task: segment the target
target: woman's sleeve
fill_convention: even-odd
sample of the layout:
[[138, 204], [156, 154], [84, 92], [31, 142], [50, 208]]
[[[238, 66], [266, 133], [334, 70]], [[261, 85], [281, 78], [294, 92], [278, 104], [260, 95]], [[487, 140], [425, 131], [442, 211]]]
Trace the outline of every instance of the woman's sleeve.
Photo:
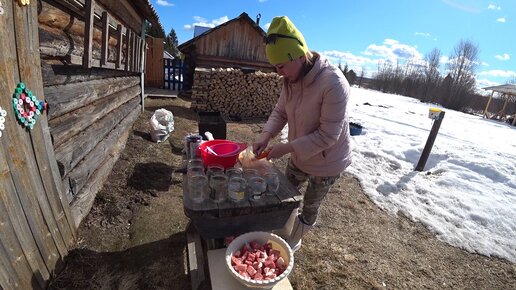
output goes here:
[[275, 137], [283, 128], [287, 122], [287, 116], [285, 108], [286, 98], [285, 85], [283, 85], [280, 95], [279, 99], [270, 115], [266, 124], [263, 131], [270, 133], [272, 137]]

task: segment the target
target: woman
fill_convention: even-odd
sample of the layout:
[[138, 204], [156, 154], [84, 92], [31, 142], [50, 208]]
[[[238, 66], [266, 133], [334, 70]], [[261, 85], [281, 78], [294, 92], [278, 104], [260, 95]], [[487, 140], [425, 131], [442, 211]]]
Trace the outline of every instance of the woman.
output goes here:
[[[350, 90], [349, 85], [341, 71], [315, 52], [310, 52], [302, 34], [286, 16], [274, 18], [268, 30], [266, 40], [266, 54], [270, 64], [274, 65], [278, 74], [285, 78], [280, 96], [262, 132], [253, 144], [254, 154], [259, 154], [266, 149], [270, 150], [267, 159], [277, 159], [290, 152], [290, 157], [286, 172], [286, 176], [293, 185], [300, 188], [303, 182], [308, 181], [308, 186], [304, 196], [302, 212], [295, 218], [291, 232], [286, 234], [286, 239], [295, 251], [300, 247], [302, 237], [316, 222], [319, 208], [328, 191], [351, 161], [350, 141], [348, 124], [347, 105]], [[281, 131], [285, 124], [288, 124], [288, 142], [269, 145], [269, 141]]]

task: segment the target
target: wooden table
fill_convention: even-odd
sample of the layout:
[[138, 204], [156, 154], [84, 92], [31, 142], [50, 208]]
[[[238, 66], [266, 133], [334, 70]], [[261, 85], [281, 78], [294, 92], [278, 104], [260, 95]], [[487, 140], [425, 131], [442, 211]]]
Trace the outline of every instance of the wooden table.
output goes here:
[[233, 236], [252, 231], [270, 231], [282, 228], [290, 216], [293, 210], [298, 208], [302, 200], [302, 195], [287, 179], [283, 173], [274, 168], [280, 179], [280, 187], [276, 194], [269, 196], [262, 196], [261, 199], [252, 201], [246, 200], [238, 203], [234, 203], [228, 200], [223, 202], [217, 203], [211, 200], [207, 200], [201, 203], [194, 203], [187, 198], [188, 194], [186, 183], [186, 173], [183, 177], [183, 190], [184, 196], [183, 201], [185, 214], [190, 220], [187, 231], [188, 270], [190, 274], [192, 289], [212, 289], [208, 260], [208, 252], [217, 249], [224, 248], [224, 237]]
[[292, 185], [288, 181], [284, 174], [276, 168], [273, 168], [278, 174], [280, 181], [280, 186], [278, 192], [272, 195], [264, 195], [258, 200], [244, 200], [238, 203], [228, 200], [218, 203], [208, 199], [201, 203], [193, 203], [190, 199], [186, 198], [188, 195], [186, 183], [186, 174], [183, 179], [184, 205], [184, 212], [198, 232], [205, 239], [214, 239], [237, 235], [252, 231], [271, 231], [283, 227], [293, 210], [298, 208], [302, 200], [302, 196], [298, 190]]

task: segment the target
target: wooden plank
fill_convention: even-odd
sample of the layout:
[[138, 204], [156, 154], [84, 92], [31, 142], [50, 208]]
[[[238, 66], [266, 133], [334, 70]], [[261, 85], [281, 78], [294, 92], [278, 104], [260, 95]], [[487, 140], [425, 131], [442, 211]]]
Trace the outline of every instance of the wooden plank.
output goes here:
[[52, 119], [87, 105], [97, 100], [129, 87], [133, 86], [139, 82], [138, 77], [123, 77], [114, 79], [111, 78], [79, 83], [68, 84], [48, 87], [45, 88], [45, 96], [46, 100], [49, 104], [49, 119]]
[[[99, 68], [114, 69], [116, 68], [116, 64], [113, 62], [108, 62], [104, 65], [102, 65], [100, 60], [94, 59], [91, 62], [91, 68]], [[72, 64], [81, 64], [81, 57], [76, 55], [67, 55], [64, 59], [67, 63]]]
[[115, 110], [90, 126], [84, 131], [74, 137], [69, 139], [61, 145], [55, 149], [55, 154], [61, 176], [66, 176], [101, 140], [128, 114], [130, 109], [134, 108], [140, 101], [136, 98], [135, 98]]
[[116, 69], [120, 69], [122, 66], [122, 56], [123, 50], [122, 52], [123, 46], [123, 26], [120, 24], [118, 24], [117, 29], [117, 35], [116, 54], [116, 59], [115, 66], [116, 64]]
[[[2, 199], [0, 199], [0, 231], [3, 235], [0, 235], [0, 285], [7, 289], [40, 289], [41, 287], [33, 277], [33, 273], [20, 245], [15, 231], [10, 221], [7, 213], [7, 209], [4, 204]], [[3, 191], [1, 194], [5, 194]]]
[[130, 48], [131, 40], [130, 42], [132, 31], [129, 29], [126, 30], [125, 39], [125, 57], [124, 61], [125, 67], [125, 71], [130, 71]]
[[[102, 188], [104, 181], [108, 178], [113, 166], [118, 158], [126, 143], [127, 138], [130, 134], [128, 129], [120, 138], [116, 146], [112, 148], [111, 158], [107, 158], [93, 174], [71, 204], [71, 210], [75, 226], [79, 227], [80, 223], [90, 210], [93, 204], [97, 192]], [[138, 111], [142, 108], [138, 108], [134, 111]]]
[[76, 195], [80, 191], [91, 176], [97, 166], [102, 163], [102, 161], [109, 157], [110, 148], [115, 147], [117, 142], [119, 141], [120, 135], [128, 129], [132, 125], [139, 115], [138, 111], [134, 110], [136, 106], [132, 108], [133, 111], [112, 130], [109, 135], [100, 142], [97, 145], [68, 175], [67, 178], [69, 181], [70, 187], [73, 195]]
[[133, 39], [134, 48], [133, 55], [133, 71], [136, 72], [138, 71], [137, 65], [138, 49], [137, 45], [139, 36], [135, 32]]
[[206, 283], [207, 276], [205, 270], [207, 264], [205, 260], [205, 251], [203, 250], [201, 238], [192, 223], [189, 223], [186, 230], [187, 249], [188, 259], [188, 270], [190, 277], [192, 289], [200, 289], [200, 286], [204, 283]]
[[131, 63], [130, 68], [132, 72], [135, 72], [136, 70], [136, 57], [137, 53], [136, 42], [137, 35], [136, 33], [132, 33], [131, 46]]
[[[59, 175], [47, 123], [46, 115], [42, 114], [38, 120], [38, 125], [34, 129], [30, 130], [30, 137], [39, 175], [41, 179], [38, 183], [42, 183], [44, 191], [46, 194], [46, 199], [42, 196], [37, 196], [43, 211], [47, 223], [52, 229], [57, 222], [57, 227], [52, 233], [62, 259], [68, 252], [68, 248], [75, 244], [75, 234], [69, 222], [69, 210], [67, 202], [63, 204], [61, 198], [63, 195], [56, 183], [60, 183]], [[38, 35], [37, 24], [32, 20], [37, 18], [37, 5], [30, 5], [25, 9], [18, 6], [15, 10], [15, 15], [17, 35], [20, 35], [19, 30], [24, 29], [26, 38], [16, 38], [16, 42], [18, 55], [18, 62], [20, 73], [20, 78], [30, 85], [33, 92], [36, 96], [43, 96], [42, 74], [40, 68], [39, 46], [37, 41]], [[51, 216], [45, 213], [46, 207], [50, 207]]]
[[98, 100], [88, 105], [71, 112], [65, 114], [51, 120], [49, 124], [51, 127], [51, 134], [53, 139], [53, 143], [55, 148], [59, 146], [64, 142], [79, 133], [83, 131], [92, 124], [106, 115], [110, 112], [139, 94], [141, 89], [139, 85], [135, 84], [134, 86], [124, 89], [104, 98]]
[[141, 52], [141, 38], [139, 37], [137, 37], [137, 43], [136, 48], [137, 46], [136, 53], [136, 71], [138, 72], [142, 71], [140, 70], [141, 66], [140, 64]]
[[78, 58], [80, 62], [74, 63], [77, 65], [69, 64], [63, 64], [62, 60], [46, 59], [42, 59], [41, 64], [43, 79], [44, 90], [48, 87], [75, 83], [80, 82], [84, 82], [101, 79], [108, 78], [122, 77], [132, 75], [124, 71], [116, 70], [109, 70], [96, 68], [86, 69], [82, 67], [82, 59]]
[[108, 44], [109, 38], [109, 14], [105, 11], [103, 12], [102, 13], [102, 28], [101, 59], [101, 66], [103, 66], [107, 64], [109, 43]]
[[[6, 205], [13, 210], [21, 209], [14, 217], [20, 220], [17, 226], [25, 221], [28, 225], [26, 234], [23, 238], [31, 239], [24, 246], [25, 255], [33, 255], [30, 260], [33, 273], [41, 273], [44, 280], [49, 278], [49, 272], [47, 266], [55, 263], [59, 255], [48, 228], [43, 219], [38, 205], [34, 195], [42, 192], [36, 189], [33, 182], [35, 170], [34, 161], [29, 158], [33, 155], [29, 148], [30, 141], [27, 132], [19, 126], [13, 114], [7, 114], [6, 119], [6, 127], [0, 140], [2, 150], [0, 162], [5, 163], [1, 172], [4, 179], [8, 176], [12, 181], [12, 189], [3, 193], [2, 198], [6, 198], [19, 200], [23, 207], [13, 208], [16, 204]], [[0, 17], [0, 40], [0, 52], [0, 80], [0, 91], [8, 95], [13, 92], [19, 79], [19, 73], [17, 65], [17, 50], [15, 37], [26, 37], [23, 32], [18, 35], [14, 30], [15, 25], [14, 14], [12, 5], [14, 1], [6, 1], [3, 6], [6, 13]], [[12, 108], [10, 97], [1, 97], [0, 106], [7, 108]], [[31, 241], [36, 245], [35, 249], [40, 249], [35, 256], [32, 251], [28, 246]], [[20, 230], [19, 235], [25, 233]]]
[[94, 16], [95, 0], [86, 0], [85, 7], [86, 15], [85, 19], [84, 44], [83, 63], [83, 67], [88, 68], [92, 68], [92, 45], [93, 41], [94, 23]]

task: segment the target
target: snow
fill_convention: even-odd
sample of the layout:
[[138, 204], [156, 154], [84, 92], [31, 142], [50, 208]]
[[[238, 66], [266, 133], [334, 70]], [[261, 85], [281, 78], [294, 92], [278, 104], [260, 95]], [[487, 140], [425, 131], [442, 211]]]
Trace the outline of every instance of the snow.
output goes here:
[[352, 136], [353, 162], [347, 171], [358, 177], [365, 192], [377, 206], [392, 214], [402, 213], [412, 220], [423, 223], [441, 240], [471, 252], [504, 258], [516, 263], [516, 128], [501, 122], [484, 119], [480, 116], [467, 114], [443, 108], [445, 116], [423, 172], [414, 171], [434, 121], [428, 118], [429, 108], [439, 106], [421, 102], [416, 99], [352, 87], [348, 109], [351, 121], [363, 125], [362, 135]]

